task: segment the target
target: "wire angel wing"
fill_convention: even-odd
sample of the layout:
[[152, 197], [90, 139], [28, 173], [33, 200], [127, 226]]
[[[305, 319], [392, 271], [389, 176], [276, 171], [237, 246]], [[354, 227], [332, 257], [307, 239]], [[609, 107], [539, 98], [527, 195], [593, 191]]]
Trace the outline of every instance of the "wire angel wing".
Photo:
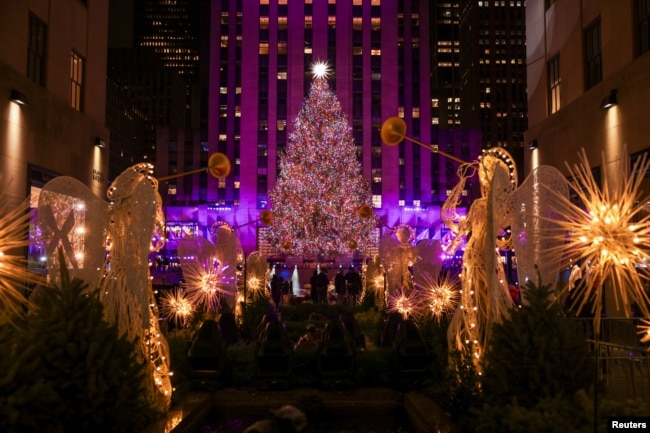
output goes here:
[[92, 288], [96, 288], [103, 274], [103, 266], [106, 255], [105, 233], [108, 225], [108, 203], [96, 197], [86, 185], [74, 178], [66, 176], [59, 176], [49, 181], [40, 192], [38, 200], [37, 224], [41, 233], [41, 240], [44, 244], [47, 257], [48, 273], [56, 283], [60, 275], [60, 264], [58, 259], [57, 248], [62, 248], [70, 276], [83, 280]]
[[[562, 174], [556, 168], [549, 166], [540, 166], [529, 174], [523, 183], [510, 196], [509, 205], [512, 211], [512, 233], [517, 263], [517, 270], [520, 287], [524, 288], [529, 279], [538, 284], [538, 272], [542, 284], [555, 286], [562, 263], [562, 256], [557, 253], [559, 245], [563, 242], [558, 237], [549, 235], [552, 231], [557, 232], [562, 216], [553, 210], [552, 202], [557, 199], [557, 194], [568, 196], [569, 192], [568, 182]], [[555, 251], [549, 255], [547, 251]]]

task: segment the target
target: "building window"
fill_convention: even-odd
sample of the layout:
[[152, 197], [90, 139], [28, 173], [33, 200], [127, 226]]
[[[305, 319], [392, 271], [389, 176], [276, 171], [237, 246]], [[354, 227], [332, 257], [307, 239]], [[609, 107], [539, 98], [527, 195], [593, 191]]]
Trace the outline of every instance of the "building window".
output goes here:
[[71, 53], [70, 73], [71, 85], [71, 103], [72, 107], [79, 111], [83, 110], [84, 76], [84, 69], [85, 59], [73, 50]]
[[33, 14], [30, 14], [29, 21], [28, 59], [27, 60], [27, 77], [41, 86], [45, 86], [45, 70], [46, 62], [45, 53], [46, 46], [47, 28], [46, 24]]
[[649, 51], [650, 51], [650, 0], [637, 0], [637, 5], [636, 9], [637, 13], [637, 55], [639, 56]]
[[269, 53], [269, 46], [268, 42], [263, 42], [259, 43], [259, 54], [262, 55], [268, 55]]
[[560, 86], [561, 82], [560, 73], [560, 59], [559, 54], [549, 60], [547, 65], [548, 71], [548, 104], [549, 114], [553, 114], [559, 110], [561, 106], [561, 99]]
[[380, 195], [373, 195], [372, 198], [372, 203], [374, 208], [381, 208], [382, 206], [382, 196]]
[[602, 64], [600, 19], [595, 20], [584, 32], [585, 50], [585, 91], [591, 88], [602, 81]]

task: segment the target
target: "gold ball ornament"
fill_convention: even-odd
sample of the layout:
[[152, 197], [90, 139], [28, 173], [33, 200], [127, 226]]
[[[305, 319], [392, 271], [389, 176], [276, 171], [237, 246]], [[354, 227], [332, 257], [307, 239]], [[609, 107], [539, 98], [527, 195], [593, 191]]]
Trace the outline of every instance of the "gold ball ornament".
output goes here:
[[208, 163], [208, 171], [213, 177], [222, 179], [228, 176], [231, 170], [231, 164], [229, 158], [224, 154], [220, 152], [217, 152], [212, 154], [209, 158]]
[[358, 243], [354, 240], [350, 240], [348, 244], [349, 248], [354, 250], [355, 249], [358, 247]]
[[288, 241], [286, 241], [282, 243], [282, 247], [286, 250], [289, 250], [291, 247], [291, 243]]
[[371, 207], [365, 204], [364, 204], [359, 207], [358, 212], [359, 217], [366, 219], [371, 217], [373, 215], [373, 211]]
[[270, 225], [274, 220], [274, 213], [270, 210], [266, 209], [268, 210], [263, 210], [260, 214], [260, 219], [262, 223], [266, 226]]
[[382, 140], [386, 145], [390, 146], [394, 146], [398, 144], [405, 138], [406, 130], [406, 123], [402, 118], [395, 116], [388, 118], [382, 125], [380, 131], [380, 136]]

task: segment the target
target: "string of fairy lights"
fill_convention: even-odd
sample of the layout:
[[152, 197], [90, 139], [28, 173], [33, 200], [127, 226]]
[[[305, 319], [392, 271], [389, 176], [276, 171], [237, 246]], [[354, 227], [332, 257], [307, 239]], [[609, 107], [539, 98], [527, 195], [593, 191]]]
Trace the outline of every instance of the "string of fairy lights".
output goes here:
[[289, 138], [286, 153], [280, 156], [279, 165], [280, 173], [274, 188], [269, 195], [274, 217], [266, 232], [269, 243], [280, 251], [296, 255], [305, 255], [317, 253], [332, 254], [367, 250], [372, 243], [372, 234], [376, 223], [373, 212], [367, 212], [371, 207], [371, 194], [369, 184], [362, 175], [361, 166], [357, 158], [350, 125], [337, 97], [329, 88], [327, 80], [328, 66], [323, 63], [316, 63], [313, 67], [314, 78], [309, 94], [295, 120]]

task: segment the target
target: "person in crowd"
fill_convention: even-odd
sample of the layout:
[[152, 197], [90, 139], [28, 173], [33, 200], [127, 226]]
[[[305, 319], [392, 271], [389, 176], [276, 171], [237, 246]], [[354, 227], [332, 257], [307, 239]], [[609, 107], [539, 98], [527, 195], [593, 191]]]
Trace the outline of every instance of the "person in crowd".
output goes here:
[[325, 269], [321, 269], [320, 273], [317, 276], [317, 303], [327, 303], [327, 293], [328, 287], [330, 282]]
[[350, 296], [351, 305], [356, 305], [358, 297], [361, 292], [361, 278], [359, 274], [352, 265], [345, 276], [347, 284], [347, 292]]
[[276, 273], [273, 276], [270, 283], [271, 289], [271, 297], [276, 309], [276, 310], [280, 311], [281, 302], [282, 298], [283, 284], [284, 283], [283, 278]]
[[334, 281], [335, 288], [335, 292], [337, 296], [337, 303], [344, 304], [345, 298], [347, 292], [346, 281], [343, 271], [343, 269], [340, 269], [335, 277], [335, 283]]

